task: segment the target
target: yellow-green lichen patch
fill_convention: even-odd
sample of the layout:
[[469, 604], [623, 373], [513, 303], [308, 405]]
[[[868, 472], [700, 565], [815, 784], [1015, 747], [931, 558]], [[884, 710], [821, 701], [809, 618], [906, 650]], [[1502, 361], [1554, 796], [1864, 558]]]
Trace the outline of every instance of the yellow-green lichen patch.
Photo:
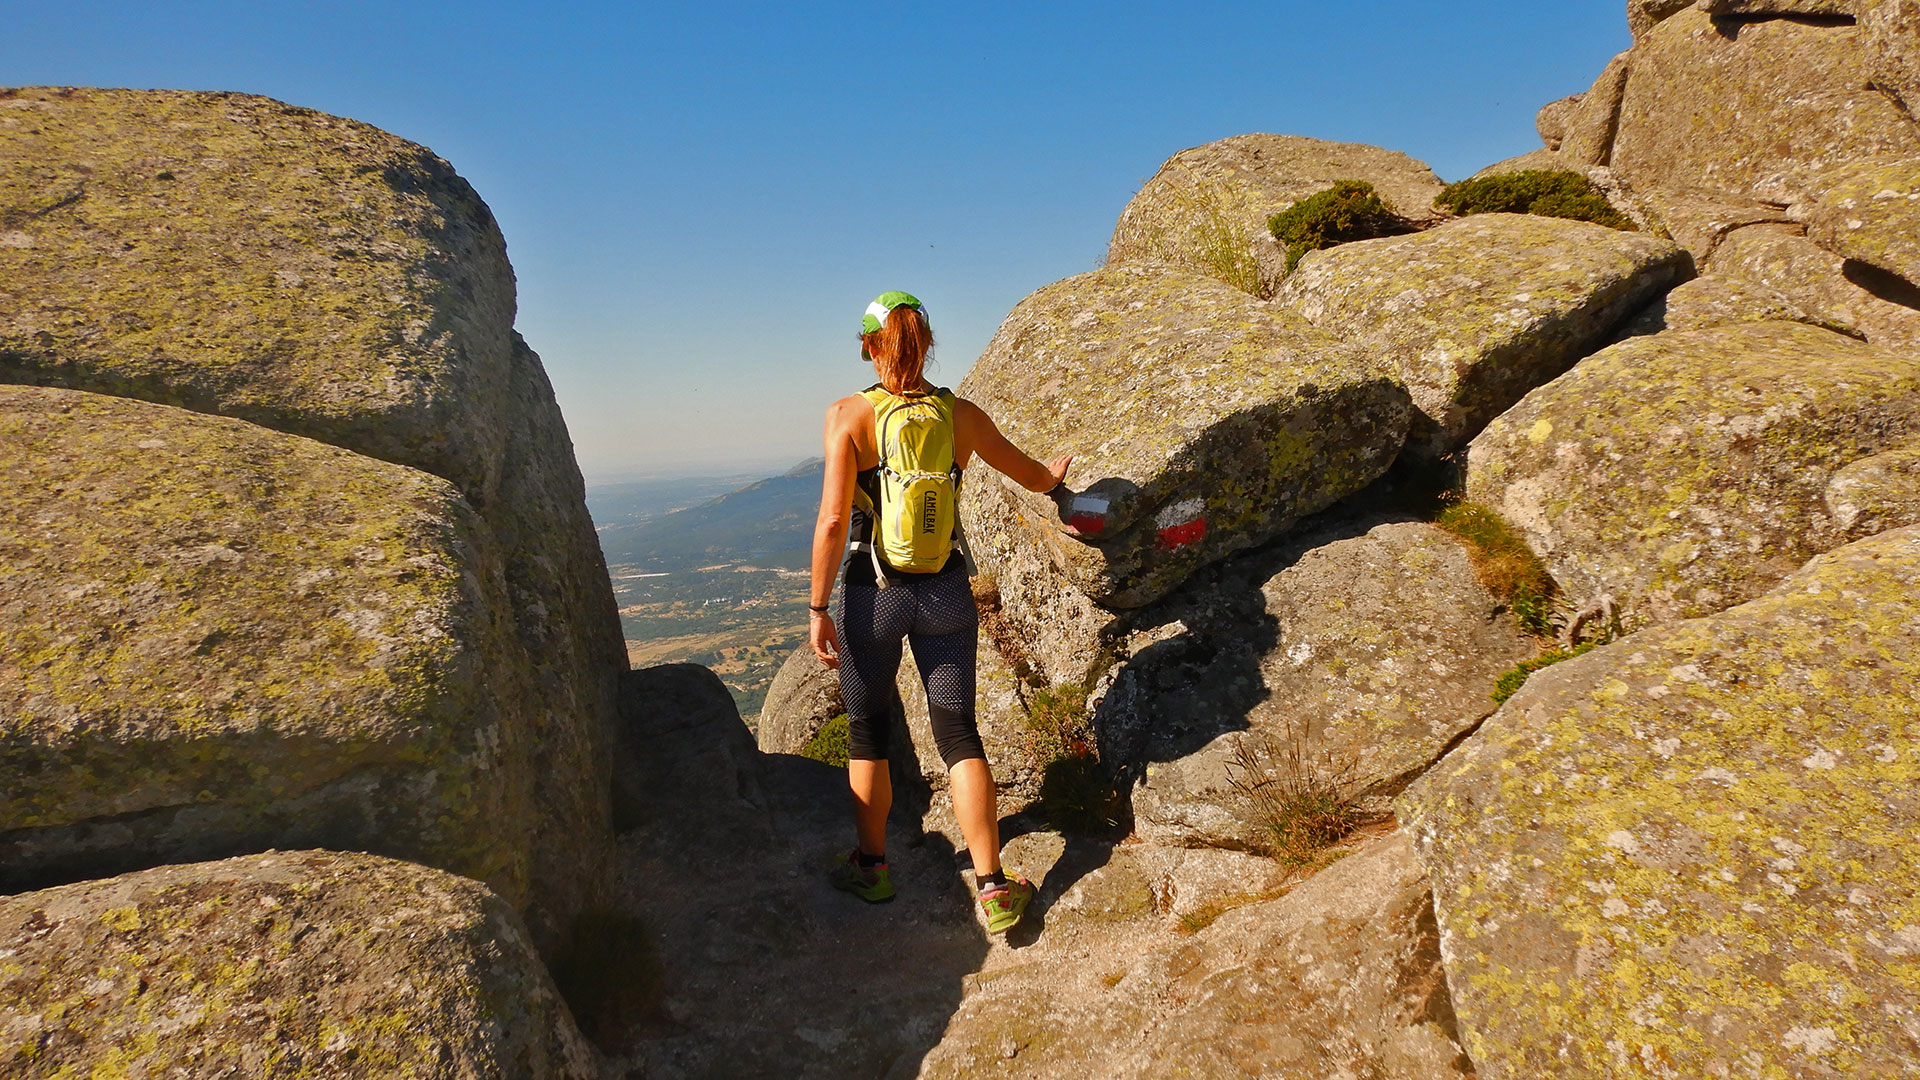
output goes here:
[[504, 429], [497, 411], [509, 361], [514, 285], [497, 225], [475, 192], [432, 152], [366, 125], [244, 94], [39, 88], [0, 91], [0, 268], [0, 380], [68, 386], [237, 416], [424, 469], [477, 496], [497, 481]]
[[362, 855], [300, 850], [160, 869], [0, 898], [0, 947], [10, 959], [0, 978], [0, 1073], [22, 1078], [243, 1075], [295, 1078], [369, 1078], [451, 1076], [594, 1076], [588, 1051], [512, 910], [477, 882], [410, 864]]
[[1764, 596], [1718, 615], [1648, 631], [1536, 674], [1480, 732], [1401, 798], [1434, 884], [1452, 985], [1475, 1062], [1492, 1075], [1708, 1076], [1725, 1064], [1755, 1076], [1842, 1077], [1895, 1074], [1912, 1056], [1913, 1003], [1920, 998], [1920, 718], [1920, 529], [1906, 527], [1822, 555]]
[[488, 879], [516, 901], [524, 891], [525, 726], [515, 694], [526, 667], [509, 635], [503, 572], [477, 519], [451, 485], [423, 473], [229, 419], [62, 389], [0, 386], [0, 648], [0, 878], [16, 887], [189, 857], [300, 842], [395, 853]]
[[[1867, 517], [1844, 524], [1825, 504], [1825, 491], [1838, 469], [1905, 443], [1920, 431], [1920, 359], [1799, 323], [1766, 322], [1634, 339], [1597, 354], [1490, 424], [1469, 451], [1468, 496], [1498, 509], [1545, 559], [1563, 590], [1574, 600], [1611, 593], [1628, 628], [1721, 610], [1765, 591], [1812, 555], [1870, 532]], [[1543, 420], [1552, 426], [1548, 439], [1531, 438]]]
[[1278, 302], [1322, 329], [1361, 346], [1408, 387], [1417, 410], [1410, 447], [1430, 457], [1455, 450], [1529, 390], [1557, 376], [1602, 341], [1633, 312], [1686, 275], [1686, 254], [1667, 241], [1586, 223], [1520, 214], [1486, 214], [1453, 221], [1422, 233], [1351, 244], [1310, 255], [1280, 291]]
[[1077, 276], [1044, 288], [1017, 306], [959, 389], [986, 409], [1016, 444], [1037, 455], [1075, 454], [1075, 487], [1103, 505], [1104, 528], [1090, 541], [1068, 538], [1061, 523], [1073, 508], [1015, 492], [1013, 499], [1060, 536], [1055, 548], [1068, 578], [1095, 600], [1113, 607], [1138, 606], [1164, 593], [1196, 567], [1270, 538], [1303, 517], [1362, 487], [1383, 472], [1400, 447], [1408, 417], [1406, 392], [1353, 349], [1224, 285], [1162, 266], [1125, 266]]

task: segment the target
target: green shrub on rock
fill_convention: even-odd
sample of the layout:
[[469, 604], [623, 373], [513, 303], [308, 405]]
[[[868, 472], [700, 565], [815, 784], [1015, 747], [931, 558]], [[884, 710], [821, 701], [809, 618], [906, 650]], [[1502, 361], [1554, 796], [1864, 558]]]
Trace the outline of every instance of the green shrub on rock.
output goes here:
[[1269, 219], [1269, 227], [1275, 237], [1287, 245], [1287, 270], [1290, 274], [1306, 252], [1353, 241], [1414, 232], [1413, 226], [1390, 210], [1369, 182], [1342, 179], [1329, 188], [1304, 198]]
[[1598, 646], [1598, 642], [1583, 642], [1569, 649], [1549, 648], [1532, 658], [1521, 662], [1500, 676], [1491, 695], [1493, 701], [1497, 704], [1502, 704], [1523, 686], [1531, 674], [1546, 667], [1584, 654]]
[[819, 728], [800, 751], [802, 756], [839, 768], [846, 768], [850, 757], [850, 722], [848, 714], [843, 712], [833, 717]]
[[1527, 170], [1455, 182], [1445, 187], [1434, 203], [1462, 216], [1480, 213], [1522, 213], [1587, 221], [1626, 231], [1635, 231], [1633, 221], [1616, 211], [1584, 175], [1570, 170]]

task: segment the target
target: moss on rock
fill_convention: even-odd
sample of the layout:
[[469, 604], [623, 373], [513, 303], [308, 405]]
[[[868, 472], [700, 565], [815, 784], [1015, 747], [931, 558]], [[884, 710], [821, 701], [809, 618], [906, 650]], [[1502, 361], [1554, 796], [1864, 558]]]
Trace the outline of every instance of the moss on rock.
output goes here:
[[239, 422], [151, 404], [52, 388], [0, 387], [0, 653], [0, 885], [15, 887], [276, 846], [325, 846], [393, 853], [485, 880], [515, 904], [527, 893], [533, 734], [522, 704], [528, 665], [511, 635], [503, 570], [482, 523], [450, 484], [423, 473]]
[[590, 1079], [600, 1072], [511, 907], [478, 883], [420, 866], [364, 855], [297, 850], [173, 867], [0, 898], [0, 1071], [17, 1078], [204, 1076], [322, 1078], [459, 1077]]
[[1489, 426], [1469, 450], [1468, 496], [1495, 508], [1524, 533], [1572, 599], [1611, 593], [1628, 629], [1718, 611], [1763, 593], [1811, 556], [1862, 535], [1837, 523], [1823, 504], [1823, 493], [1837, 469], [1905, 442], [1920, 428], [1920, 358], [1871, 346], [1801, 323], [1762, 322], [1634, 339], [1603, 351], [1528, 397]]
[[1287, 272], [1285, 249], [1275, 243], [1267, 222], [1274, 214], [1340, 180], [1355, 179], [1371, 183], [1398, 217], [1421, 223], [1431, 218], [1431, 201], [1442, 185], [1426, 165], [1400, 153], [1367, 145], [1267, 134], [1246, 134], [1184, 150], [1166, 161], [1122, 212], [1107, 253], [1108, 264], [1160, 262], [1215, 278], [1251, 294], [1270, 295]]
[[1920, 649], [1920, 529], [1904, 527], [1817, 557], [1766, 595], [1720, 614], [1647, 631], [1538, 673], [1470, 740], [1399, 800], [1432, 879], [1450, 981], [1468, 1051], [1484, 1078], [1632, 1075], [1675, 1078], [1720, 1075], [1728, 1066], [1755, 1077], [1895, 1076], [1912, 1063], [1920, 986], [1920, 800]]
[[1586, 221], [1616, 229], [1633, 230], [1633, 222], [1615, 210], [1583, 174], [1570, 170], [1523, 170], [1460, 181], [1447, 186], [1436, 198], [1436, 204], [1461, 215], [1484, 213], [1520, 213]]

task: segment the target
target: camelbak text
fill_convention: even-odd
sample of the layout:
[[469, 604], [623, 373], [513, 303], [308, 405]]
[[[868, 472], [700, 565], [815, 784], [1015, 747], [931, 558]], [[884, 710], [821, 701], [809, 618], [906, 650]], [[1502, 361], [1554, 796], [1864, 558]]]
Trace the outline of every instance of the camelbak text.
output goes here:
[[936, 492], [929, 491], [923, 496], [922, 517], [922, 532], [929, 533], [934, 532], [936, 525], [937, 501]]

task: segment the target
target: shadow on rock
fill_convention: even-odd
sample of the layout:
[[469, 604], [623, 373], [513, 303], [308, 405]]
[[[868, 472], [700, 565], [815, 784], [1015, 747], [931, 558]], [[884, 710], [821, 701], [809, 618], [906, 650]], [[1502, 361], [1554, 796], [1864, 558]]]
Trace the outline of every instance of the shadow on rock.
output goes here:
[[[988, 950], [950, 843], [937, 833], [920, 834], [912, 769], [900, 770], [888, 848], [896, 899], [873, 905], [829, 887], [826, 871], [853, 843], [852, 819], [845, 770], [793, 755], [760, 753], [718, 678], [699, 665], [669, 665], [629, 673], [624, 684], [615, 798], [623, 830], [620, 915], [644, 927], [652, 953], [634, 975], [659, 983], [654, 1000], [641, 993], [611, 996], [626, 1011], [611, 1022], [587, 1021], [619, 1073], [654, 1078], [874, 1078], [915, 1075], [961, 1002], [964, 977], [978, 970]], [[595, 1002], [575, 1000], [582, 1012]]]

